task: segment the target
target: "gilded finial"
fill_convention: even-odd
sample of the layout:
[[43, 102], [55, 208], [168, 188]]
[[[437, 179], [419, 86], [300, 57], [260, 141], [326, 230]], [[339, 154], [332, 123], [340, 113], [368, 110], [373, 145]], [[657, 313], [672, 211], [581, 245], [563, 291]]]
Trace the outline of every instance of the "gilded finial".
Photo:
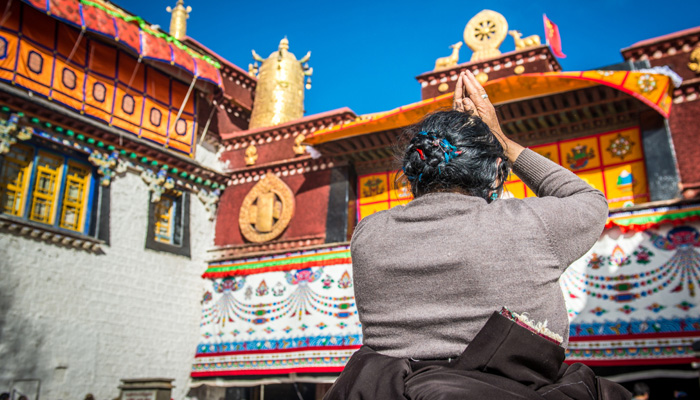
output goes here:
[[192, 7], [187, 5], [186, 9], [184, 5], [184, 0], [178, 0], [175, 7], [172, 9], [169, 5], [166, 9], [167, 12], [171, 13], [170, 34], [172, 36], [176, 39], [181, 40], [186, 37], [186, 22], [189, 17], [189, 13], [192, 11]]
[[521, 32], [516, 30], [511, 30], [507, 32], [514, 38], [515, 44], [515, 49], [520, 50], [539, 46], [541, 43], [540, 37], [537, 35], [533, 35], [523, 38]]
[[449, 46], [453, 50], [451, 55], [449, 56], [438, 58], [435, 63], [435, 71], [449, 68], [457, 65], [459, 58], [459, 50], [463, 44], [461, 41]]
[[245, 153], [244, 159], [246, 163], [247, 167], [255, 164], [258, 158], [257, 147], [256, 149], [255, 145], [251, 144], [246, 148]]
[[289, 52], [289, 40], [285, 37], [280, 41], [277, 51], [272, 52], [268, 58], [264, 59], [253, 50], [252, 53], [255, 63], [249, 65], [249, 74], [258, 78], [255, 99], [249, 127], [250, 129], [277, 125], [302, 117], [304, 112], [303, 103], [305, 85], [304, 80], [306, 76], [306, 89], [310, 89], [311, 85], [310, 77], [314, 71], [306, 64], [310, 58], [310, 51], [298, 61], [293, 53]]
[[483, 10], [471, 19], [466, 26], [464, 32], [464, 40], [468, 47], [470, 47], [474, 53], [472, 54], [471, 61], [475, 61], [498, 57], [501, 53], [499, 47], [507, 35], [508, 27], [506, 19], [500, 13], [490, 10]]

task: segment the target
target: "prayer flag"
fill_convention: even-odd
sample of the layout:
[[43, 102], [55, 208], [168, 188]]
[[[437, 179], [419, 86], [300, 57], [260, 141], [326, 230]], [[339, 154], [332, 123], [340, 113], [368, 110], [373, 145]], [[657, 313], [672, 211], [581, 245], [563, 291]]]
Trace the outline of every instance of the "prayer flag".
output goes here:
[[561, 38], [559, 33], [558, 26], [550, 21], [546, 16], [546, 14], [543, 14], [546, 41], [550, 46], [554, 55], [560, 58], [566, 58], [566, 55], [562, 51]]

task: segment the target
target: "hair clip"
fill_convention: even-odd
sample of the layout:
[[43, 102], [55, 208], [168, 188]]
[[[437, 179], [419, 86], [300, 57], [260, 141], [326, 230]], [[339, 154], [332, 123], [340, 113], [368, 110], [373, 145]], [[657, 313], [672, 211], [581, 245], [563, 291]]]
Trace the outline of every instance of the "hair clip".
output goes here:
[[425, 157], [423, 151], [421, 149], [417, 149], [415, 150], [419, 153], [421, 160], [425, 160]]

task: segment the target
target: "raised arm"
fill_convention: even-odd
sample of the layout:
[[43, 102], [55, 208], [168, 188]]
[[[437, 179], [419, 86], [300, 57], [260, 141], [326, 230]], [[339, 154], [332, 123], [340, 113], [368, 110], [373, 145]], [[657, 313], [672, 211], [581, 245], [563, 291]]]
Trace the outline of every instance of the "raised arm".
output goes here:
[[608, 204], [603, 194], [582, 180], [570, 171], [507, 138], [502, 131], [494, 108], [489, 100], [485, 90], [469, 70], [459, 75], [454, 96], [453, 108], [458, 111], [474, 112], [486, 123], [504, 148], [506, 156], [513, 164], [513, 171], [538, 197], [523, 200], [545, 225], [549, 241], [553, 250], [564, 268], [587, 252], [599, 237], [603, 229], [608, 213]]

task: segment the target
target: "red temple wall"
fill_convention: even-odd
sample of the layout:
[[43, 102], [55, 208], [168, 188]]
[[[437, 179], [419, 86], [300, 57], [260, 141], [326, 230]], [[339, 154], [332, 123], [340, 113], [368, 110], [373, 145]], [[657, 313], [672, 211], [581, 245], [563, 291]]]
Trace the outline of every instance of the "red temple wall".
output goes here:
[[700, 184], [700, 154], [700, 132], [697, 119], [700, 114], [700, 101], [697, 100], [692, 102], [685, 102], [673, 105], [669, 121], [672, 136], [679, 168], [681, 181], [684, 185], [696, 184]]
[[258, 156], [256, 161], [256, 165], [261, 165], [284, 160], [289, 160], [299, 156], [294, 153], [293, 147], [295, 138], [290, 134], [287, 139], [281, 138], [278, 141], [269, 135], [264, 141], [271, 140], [269, 143], [258, 144], [259, 137], [252, 138], [246, 143], [241, 144], [238, 149], [233, 149], [222, 154], [221, 159], [224, 162], [228, 162], [229, 168], [234, 169], [242, 169], [247, 167], [245, 163], [245, 151], [252, 141], [254, 141]]
[[[327, 212], [330, 187], [330, 169], [284, 177], [280, 177], [290, 188], [295, 196], [295, 213], [288, 227], [276, 240], [287, 240], [313, 236], [321, 236], [325, 234]], [[230, 186], [225, 190], [220, 199], [215, 234], [215, 246], [239, 245], [247, 242], [241, 234], [238, 221], [241, 205], [245, 197], [257, 182], [251, 182], [243, 184]]]

